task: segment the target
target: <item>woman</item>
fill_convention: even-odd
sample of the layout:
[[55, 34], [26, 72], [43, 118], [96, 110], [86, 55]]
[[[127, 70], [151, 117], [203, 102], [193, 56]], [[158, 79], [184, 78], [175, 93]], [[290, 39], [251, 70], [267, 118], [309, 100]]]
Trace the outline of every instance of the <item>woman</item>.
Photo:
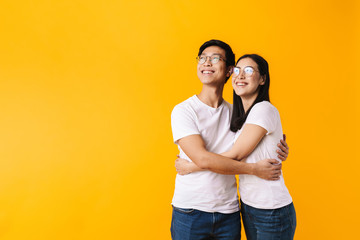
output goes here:
[[[277, 110], [269, 101], [269, 89], [270, 83], [269, 70], [267, 61], [260, 56], [255, 54], [247, 54], [239, 58], [233, 72], [232, 83], [234, 90], [233, 112], [230, 129], [236, 133], [233, 149], [220, 155], [235, 159], [242, 159], [249, 163], [255, 163], [261, 159], [272, 158], [277, 159], [276, 149], [278, 141], [282, 136], [282, 128], [279, 114]], [[286, 240], [293, 239], [296, 226], [296, 215], [291, 196], [286, 188], [282, 174], [278, 181], [268, 181], [252, 175], [239, 175], [239, 190], [241, 198], [241, 211], [246, 234], [248, 240], [282, 239]], [[185, 174], [202, 170], [193, 163], [181, 159], [176, 162], [176, 167], [179, 174]]]

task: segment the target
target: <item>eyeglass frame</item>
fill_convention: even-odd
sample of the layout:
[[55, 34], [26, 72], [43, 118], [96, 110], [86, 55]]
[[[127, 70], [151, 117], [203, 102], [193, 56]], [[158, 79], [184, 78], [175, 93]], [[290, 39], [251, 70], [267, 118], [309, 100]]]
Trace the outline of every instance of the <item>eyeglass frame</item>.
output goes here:
[[[233, 78], [239, 76], [241, 72], [241, 68], [239, 67], [233, 67], [232, 71], [233, 75]], [[259, 72], [259, 71], [254, 69], [254, 67], [250, 66], [246, 66], [242, 69], [245, 69], [242, 71], [243, 73], [246, 68], [250, 68], [254, 71], [250, 74], [252, 75], [246, 76], [246, 73], [244, 73], [244, 76], [249, 77], [253, 76], [254, 72]], [[237, 74], [235, 74], [235, 69], [239, 69], [239, 73]]]
[[[202, 55], [197, 56], [196, 59], [198, 64], [203, 64], [207, 62], [208, 58], [210, 58], [210, 62], [213, 64], [215, 64], [219, 62], [221, 60], [223, 60], [226, 64], [227, 62], [226, 58], [225, 60], [224, 57], [222, 55], [218, 54], [214, 54], [210, 56]], [[212, 57], [215, 57], [213, 56], [218, 56], [219, 58], [219, 60], [214, 63]], [[200, 62], [200, 58], [201, 56], [205, 57], [205, 61], [201, 63]]]

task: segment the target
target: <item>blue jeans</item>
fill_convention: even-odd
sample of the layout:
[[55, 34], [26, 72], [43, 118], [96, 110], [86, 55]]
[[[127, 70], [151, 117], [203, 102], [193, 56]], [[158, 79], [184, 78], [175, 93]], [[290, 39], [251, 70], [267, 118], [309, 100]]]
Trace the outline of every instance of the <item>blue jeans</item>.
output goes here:
[[209, 240], [213, 239], [226, 240], [240, 240], [241, 236], [241, 226], [240, 211], [230, 214], [224, 214], [216, 212], [212, 213], [205, 212], [193, 209], [185, 209], [173, 207], [172, 219], [171, 226], [171, 235], [173, 240]]
[[241, 202], [241, 211], [242, 217], [247, 239], [250, 240], [292, 240], [294, 237], [296, 225], [296, 215], [293, 203], [283, 207], [276, 209], [262, 209], [254, 208]]

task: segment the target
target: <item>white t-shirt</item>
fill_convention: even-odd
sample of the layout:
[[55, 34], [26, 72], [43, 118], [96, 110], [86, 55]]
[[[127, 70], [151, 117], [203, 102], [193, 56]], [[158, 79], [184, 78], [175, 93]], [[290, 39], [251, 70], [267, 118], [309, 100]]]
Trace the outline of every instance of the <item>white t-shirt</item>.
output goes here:
[[[211, 152], [220, 153], [227, 151], [231, 148], [235, 134], [229, 130], [232, 111], [232, 105], [224, 100], [218, 108], [213, 108], [200, 101], [198, 97], [194, 95], [180, 104], [176, 105], [171, 114], [171, 122], [174, 142], [176, 143], [180, 139], [190, 135], [200, 135], [203, 139], [206, 145], [206, 149]], [[239, 210], [236, 182], [235, 175], [225, 175], [219, 174], [209, 171], [201, 171], [182, 176], [177, 174], [176, 178], [174, 196], [173, 195], [172, 205], [181, 208], [190, 208], [208, 212], [232, 213]], [[182, 150], [179, 145], [180, 157], [191, 161]]]
[[[253, 175], [240, 174], [239, 177], [239, 189], [241, 200], [246, 204], [253, 207], [263, 209], [276, 209], [287, 205], [291, 203], [292, 199], [284, 182], [283, 175], [280, 176], [280, 180], [272, 181], [265, 180]], [[246, 163], [255, 163], [266, 158], [271, 158], [279, 160], [276, 152], [278, 144], [283, 135], [280, 117], [278, 110], [268, 101], [264, 101], [254, 105], [249, 114], [243, 126], [246, 124], [254, 124], [262, 127], [267, 130], [267, 134], [263, 138], [252, 153], [247, 158]], [[243, 128], [236, 133], [235, 140], [238, 138]]]

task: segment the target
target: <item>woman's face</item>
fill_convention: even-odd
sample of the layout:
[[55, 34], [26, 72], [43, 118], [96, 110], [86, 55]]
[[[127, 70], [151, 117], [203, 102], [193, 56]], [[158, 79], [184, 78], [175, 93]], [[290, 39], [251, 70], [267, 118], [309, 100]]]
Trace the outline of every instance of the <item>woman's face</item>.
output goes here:
[[258, 93], [260, 85], [264, 85], [265, 81], [263, 76], [261, 76], [257, 66], [256, 62], [249, 58], [244, 58], [239, 61], [234, 69], [232, 77], [232, 82], [233, 88], [238, 96], [245, 98], [249, 98], [256, 97]]

